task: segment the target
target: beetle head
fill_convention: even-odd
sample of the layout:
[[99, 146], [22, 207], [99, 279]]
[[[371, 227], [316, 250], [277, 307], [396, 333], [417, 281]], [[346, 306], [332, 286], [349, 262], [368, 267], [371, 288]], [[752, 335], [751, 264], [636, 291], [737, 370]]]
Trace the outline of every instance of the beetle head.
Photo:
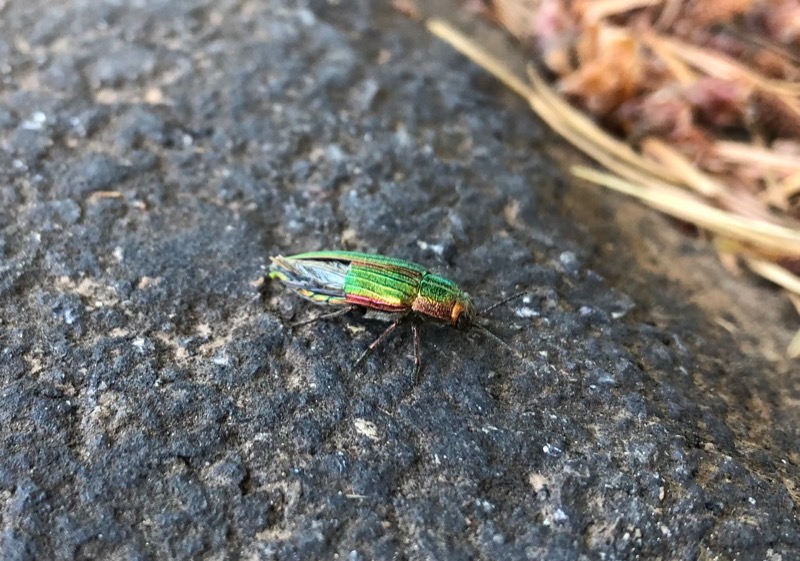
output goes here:
[[462, 293], [461, 298], [458, 299], [454, 305], [452, 311], [452, 323], [459, 331], [467, 331], [474, 325], [477, 314], [471, 299], [468, 294]]

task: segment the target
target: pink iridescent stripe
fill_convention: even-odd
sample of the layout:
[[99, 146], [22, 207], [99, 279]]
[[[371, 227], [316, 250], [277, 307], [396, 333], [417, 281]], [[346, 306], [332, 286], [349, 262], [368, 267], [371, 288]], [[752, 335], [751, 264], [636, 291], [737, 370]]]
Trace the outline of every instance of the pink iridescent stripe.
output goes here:
[[395, 305], [380, 301], [369, 297], [352, 294], [347, 294], [346, 299], [348, 303], [354, 304], [368, 308], [391, 313], [407, 312], [409, 307], [401, 305]]

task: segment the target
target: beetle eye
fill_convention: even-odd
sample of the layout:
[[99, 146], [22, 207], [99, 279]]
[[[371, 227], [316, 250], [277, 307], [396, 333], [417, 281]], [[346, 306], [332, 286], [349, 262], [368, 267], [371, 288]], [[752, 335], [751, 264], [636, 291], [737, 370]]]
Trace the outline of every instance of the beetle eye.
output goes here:
[[456, 321], [456, 328], [460, 330], [464, 331], [468, 330], [472, 323], [472, 320], [467, 312], [463, 312], [459, 314], [459, 315]]

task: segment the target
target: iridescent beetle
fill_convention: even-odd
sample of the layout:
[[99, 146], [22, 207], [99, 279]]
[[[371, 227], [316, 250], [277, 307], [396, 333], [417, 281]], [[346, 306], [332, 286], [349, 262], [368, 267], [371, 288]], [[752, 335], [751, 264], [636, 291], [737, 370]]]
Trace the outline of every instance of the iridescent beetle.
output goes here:
[[506, 347], [511, 348], [478, 322], [479, 316], [504, 303], [525, 293], [521, 292], [504, 299], [477, 313], [470, 296], [450, 280], [432, 273], [419, 264], [387, 256], [345, 251], [317, 251], [285, 257], [281, 256], [271, 257], [269, 277], [280, 281], [304, 298], [318, 304], [342, 308], [294, 325], [295, 327], [326, 318], [338, 316], [354, 310], [364, 310], [367, 317], [392, 321], [391, 325], [364, 351], [355, 363], [356, 367], [402, 323], [411, 320], [415, 355], [415, 373], [419, 373], [421, 366], [418, 322], [425, 319], [447, 324], [461, 331], [476, 327]]

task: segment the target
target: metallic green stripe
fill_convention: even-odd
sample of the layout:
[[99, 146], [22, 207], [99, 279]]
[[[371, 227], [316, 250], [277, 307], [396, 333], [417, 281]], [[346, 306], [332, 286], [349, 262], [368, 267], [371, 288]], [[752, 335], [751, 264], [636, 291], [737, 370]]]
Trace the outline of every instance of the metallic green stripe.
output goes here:
[[420, 296], [441, 303], [447, 302], [454, 303], [458, 298], [462, 298], [464, 294], [455, 283], [443, 277], [432, 274], [428, 274], [420, 281]]
[[368, 298], [378, 303], [388, 304], [394, 306], [404, 306], [410, 308], [417, 296], [422, 275], [420, 272], [406, 268], [383, 266], [372, 263], [352, 263], [345, 280], [344, 290], [346, 294], [352, 294]]

